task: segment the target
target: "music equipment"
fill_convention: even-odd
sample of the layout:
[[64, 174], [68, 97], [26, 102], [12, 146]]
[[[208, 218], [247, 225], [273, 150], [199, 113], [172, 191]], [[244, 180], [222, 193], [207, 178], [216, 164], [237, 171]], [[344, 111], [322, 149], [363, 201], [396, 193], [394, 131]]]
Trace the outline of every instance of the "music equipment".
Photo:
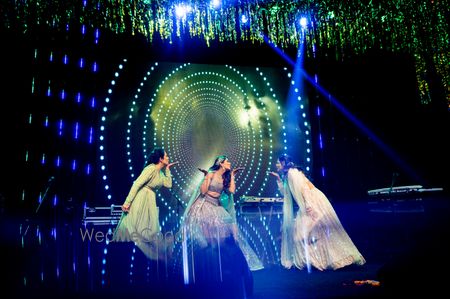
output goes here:
[[411, 185], [407, 186], [403, 186], [393, 187], [382, 188], [378, 189], [368, 190], [368, 195], [372, 196], [385, 195], [396, 195], [398, 194], [403, 195], [413, 193], [421, 193], [432, 192], [443, 191], [443, 188], [425, 188], [424, 189], [422, 185]]
[[[253, 240], [254, 249], [259, 248], [259, 256], [264, 265], [279, 265], [279, 252], [281, 244], [281, 231], [283, 215], [283, 198], [273, 197], [242, 196], [236, 202], [236, 212], [238, 224], [242, 231], [248, 236], [248, 241]], [[293, 209], [296, 210], [295, 204]]]
[[122, 213], [121, 205], [110, 205], [112, 206], [100, 207], [84, 207], [82, 223], [84, 225], [92, 224], [93, 225], [117, 225], [117, 224], [121, 217]]
[[237, 206], [240, 212], [245, 215], [257, 214], [258, 215], [277, 215], [282, 214], [283, 198], [275, 197], [266, 197], [246, 196], [242, 196], [238, 202]]
[[283, 203], [283, 198], [279, 197], [263, 197], [247, 196], [243, 196], [240, 198], [240, 202], [243, 203]]
[[383, 213], [421, 213], [425, 212], [425, 208], [423, 200], [428, 194], [443, 191], [443, 188], [425, 188], [421, 185], [409, 185], [405, 186], [390, 187], [368, 190], [368, 194], [370, 198], [368, 202], [370, 212]]

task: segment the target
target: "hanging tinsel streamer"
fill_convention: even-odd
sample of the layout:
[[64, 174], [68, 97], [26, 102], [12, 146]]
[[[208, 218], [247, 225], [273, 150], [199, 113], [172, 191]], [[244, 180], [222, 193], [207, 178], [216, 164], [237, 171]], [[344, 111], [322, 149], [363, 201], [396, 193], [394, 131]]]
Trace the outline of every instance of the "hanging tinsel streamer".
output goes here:
[[[448, 18], [450, 14], [449, 2], [436, 0], [399, 1], [387, 0], [351, 0], [347, 1], [315, 0], [280, 1], [276, 0], [222, 0], [218, 6], [211, 5], [210, 1], [190, 0], [99, 0], [80, 1], [58, 0], [16, 0], [0, 6], [0, 10], [3, 20], [2, 27], [29, 34], [35, 28], [47, 27], [59, 31], [65, 31], [69, 25], [79, 23], [117, 33], [143, 34], [151, 43], [157, 34], [161, 39], [171, 41], [175, 38], [183, 39], [193, 37], [203, 38], [208, 45], [213, 41], [223, 41], [263, 43], [265, 36], [279, 47], [297, 47], [301, 31], [299, 21], [300, 17], [306, 17], [312, 23], [306, 29], [306, 54], [312, 56], [312, 45], [316, 45], [316, 51], [333, 49], [336, 54], [336, 59], [344, 60], [346, 56], [362, 54], [371, 49], [380, 49], [397, 53], [406, 53], [415, 59], [416, 74], [420, 97], [423, 105], [431, 102], [430, 85], [430, 74], [435, 74], [450, 105], [450, 72], [449, 67], [450, 55]], [[187, 8], [183, 16], [178, 16], [175, 9], [179, 4]]]

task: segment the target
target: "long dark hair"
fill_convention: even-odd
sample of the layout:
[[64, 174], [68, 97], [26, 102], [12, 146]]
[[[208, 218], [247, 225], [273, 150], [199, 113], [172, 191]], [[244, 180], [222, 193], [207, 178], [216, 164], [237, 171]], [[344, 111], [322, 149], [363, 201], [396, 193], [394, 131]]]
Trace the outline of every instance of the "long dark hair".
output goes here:
[[151, 152], [144, 166], [145, 167], [151, 164], [158, 164], [161, 158], [164, 158], [165, 152], [165, 151], [163, 148], [159, 147], [155, 147]]
[[[223, 190], [228, 194], [229, 192], [228, 187], [229, 189], [231, 178], [231, 172], [230, 170], [226, 170], [222, 175], [223, 183]], [[220, 167], [221, 166], [219, 165], [229, 158], [225, 155], [221, 155], [217, 157], [216, 158], [213, 164], [209, 169], [209, 172], [217, 171]]]
[[285, 175], [286, 175], [290, 168], [296, 168], [303, 172], [303, 170], [301, 166], [295, 164], [290, 156], [286, 154], [283, 154], [277, 159], [281, 162], [279, 163], [284, 162], [284, 165], [282, 170], [282, 174]]

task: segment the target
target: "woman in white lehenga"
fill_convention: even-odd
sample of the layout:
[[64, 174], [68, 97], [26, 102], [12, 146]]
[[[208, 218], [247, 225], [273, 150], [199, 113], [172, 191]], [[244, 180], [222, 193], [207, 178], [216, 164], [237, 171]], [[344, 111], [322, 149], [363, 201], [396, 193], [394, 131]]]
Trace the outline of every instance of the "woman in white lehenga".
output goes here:
[[[343, 227], [335, 211], [326, 196], [310, 182], [303, 172], [294, 167], [290, 157], [286, 155], [282, 155], [277, 162], [276, 166], [278, 172], [270, 172], [270, 174], [277, 178], [277, 182], [280, 192], [284, 195], [281, 253], [281, 264], [286, 268], [296, 267], [302, 269], [306, 266], [309, 271], [312, 266], [319, 270], [338, 269], [352, 264], [361, 265], [365, 264], [365, 260], [352, 241]], [[293, 213], [293, 200], [298, 204], [299, 209], [294, 219]]]
[[[251, 275], [248, 270], [257, 270], [262, 269], [263, 265], [238, 228], [233, 198], [235, 190], [235, 174], [242, 168], [231, 169], [231, 164], [226, 156], [218, 156], [203, 179], [200, 188], [191, 198], [184, 213], [180, 231], [183, 235], [183, 258], [185, 283], [196, 283], [200, 280], [210, 286], [217, 282], [226, 282], [226, 275], [234, 280], [239, 280], [241, 276], [244, 284], [248, 283], [252, 284]], [[236, 283], [242, 286], [242, 282]]]

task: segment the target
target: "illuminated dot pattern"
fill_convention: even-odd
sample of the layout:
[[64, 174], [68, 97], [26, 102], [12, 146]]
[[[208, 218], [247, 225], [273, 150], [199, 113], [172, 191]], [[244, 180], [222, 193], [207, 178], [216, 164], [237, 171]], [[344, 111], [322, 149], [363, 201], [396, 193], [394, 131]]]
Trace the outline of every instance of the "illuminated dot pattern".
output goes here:
[[[283, 103], [284, 99], [285, 89], [295, 84], [286, 68], [282, 74], [285, 78], [285, 87], [275, 80], [270, 68], [259, 68], [207, 65], [161, 63], [153, 62], [130, 97], [125, 132], [125, 148], [129, 175], [134, 180], [143, 168], [137, 163], [147, 159], [148, 153], [153, 147], [159, 146], [164, 148], [172, 161], [179, 161], [172, 169], [173, 183], [170, 193], [180, 203], [185, 205], [200, 182], [203, 175], [197, 168], [208, 169], [217, 155], [227, 154], [233, 167], [246, 167], [237, 177], [235, 201], [238, 205], [242, 196], [275, 196], [273, 190], [269, 190], [267, 171], [272, 170], [278, 154], [286, 151], [288, 144]], [[273, 231], [273, 223], [263, 215], [258, 218], [248, 218], [237, 209], [237, 213], [239, 226], [252, 247], [264, 263], [278, 263], [280, 256], [279, 249], [280, 243], [275, 239], [279, 232]], [[161, 192], [157, 192], [158, 204], [160, 208], [161, 231], [178, 229], [181, 216], [169, 199], [164, 197]], [[109, 98], [106, 98], [101, 120], [100, 135], [101, 152], [100, 159], [103, 176], [104, 186], [108, 199], [112, 198], [108, 180], [103, 132], [108, 109]], [[311, 154], [309, 136], [304, 136], [305, 143], [298, 146], [308, 162]], [[300, 124], [308, 128], [302, 131], [309, 135], [309, 123], [302, 99], [298, 99], [304, 121]], [[116, 85], [113, 80], [107, 94], [112, 94]], [[279, 216], [272, 219], [278, 226], [282, 223]], [[118, 78], [123, 67], [121, 64], [114, 77]], [[132, 279], [133, 267], [131, 262], [130, 269], [130, 279]], [[174, 227], [166, 227], [168, 223], [176, 223]], [[141, 157], [132, 157], [138, 153]]]

